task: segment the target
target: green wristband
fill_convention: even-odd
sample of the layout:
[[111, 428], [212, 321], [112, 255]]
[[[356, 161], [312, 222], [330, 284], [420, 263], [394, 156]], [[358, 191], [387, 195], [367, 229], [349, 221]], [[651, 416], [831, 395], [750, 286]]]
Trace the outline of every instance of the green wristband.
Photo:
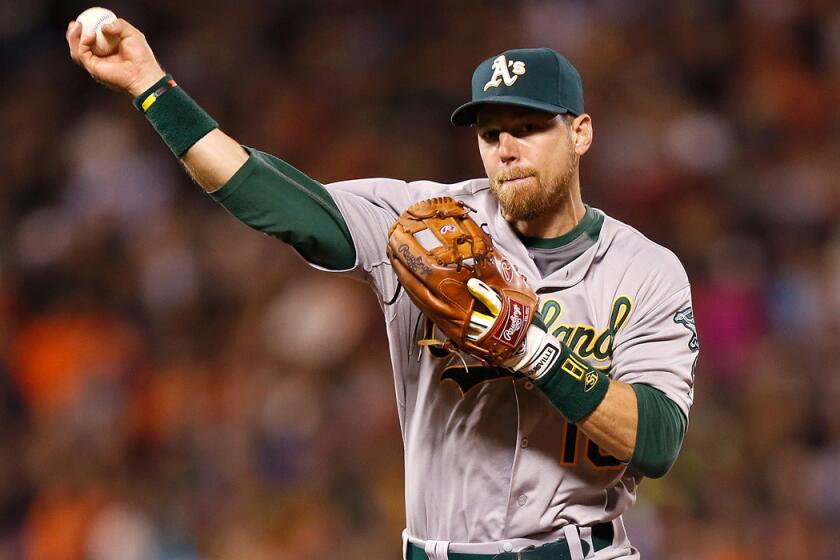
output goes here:
[[209, 116], [172, 78], [171, 74], [167, 74], [134, 100], [134, 106], [143, 113], [176, 157], [180, 157], [199, 140], [212, 130], [218, 127], [218, 123]]
[[532, 381], [540, 388], [550, 401], [567, 419], [571, 423], [576, 423], [583, 419], [596, 409], [606, 395], [609, 385], [609, 378], [602, 372], [595, 369], [584, 360], [571, 351], [565, 344], [561, 344], [560, 356], [552, 367], [542, 375]]

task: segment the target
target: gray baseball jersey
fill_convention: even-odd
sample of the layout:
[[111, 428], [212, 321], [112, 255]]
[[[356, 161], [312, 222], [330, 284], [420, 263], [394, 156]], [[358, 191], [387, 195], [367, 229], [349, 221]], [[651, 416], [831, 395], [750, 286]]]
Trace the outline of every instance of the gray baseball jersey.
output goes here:
[[617, 534], [615, 545], [598, 553], [597, 558], [636, 558], [620, 523], [620, 516], [632, 505], [641, 476], [603, 452], [557, 410], [532, 383], [503, 369], [483, 368], [468, 356], [456, 356], [417, 345], [429, 325], [398, 284], [385, 252], [388, 229], [402, 210], [418, 200], [444, 195], [462, 200], [477, 211], [472, 217], [489, 231], [498, 247], [514, 262], [540, 297], [541, 312], [550, 331], [594, 366], [608, 371], [611, 378], [630, 383], [640, 382], [656, 387], [676, 403], [687, 418], [692, 399], [693, 369], [697, 351], [688, 279], [676, 256], [630, 227], [606, 215], [595, 243], [566, 265], [541, 274], [528, 251], [500, 213], [485, 178], [447, 185], [424, 181], [410, 183], [388, 179], [366, 179], [326, 185], [347, 222], [357, 253], [356, 266], [348, 272], [368, 282], [377, 294], [386, 319], [405, 457], [405, 493], [408, 534], [419, 539], [471, 543], [524, 537], [546, 542], [562, 537], [562, 527], [568, 524], [587, 526], [614, 520]]

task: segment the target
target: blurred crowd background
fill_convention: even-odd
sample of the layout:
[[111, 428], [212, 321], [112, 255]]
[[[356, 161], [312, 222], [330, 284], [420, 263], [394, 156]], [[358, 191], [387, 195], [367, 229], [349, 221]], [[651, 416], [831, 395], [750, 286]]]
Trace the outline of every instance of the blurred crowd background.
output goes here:
[[[371, 176], [457, 181], [482, 174], [473, 134], [448, 125], [449, 111], [468, 98], [471, 71], [480, 60], [509, 47], [551, 46], [566, 54], [581, 71], [596, 137], [581, 165], [584, 199], [674, 250], [689, 271], [702, 350], [690, 426], [680, 459], [668, 477], [642, 484], [637, 505], [626, 518], [628, 532], [647, 560], [839, 559], [840, 546], [840, 110], [840, 4], [831, 0], [359, 1], [241, 0], [234, 2], [112, 2], [104, 4], [142, 29], [162, 64], [233, 136], [244, 143], [278, 155], [322, 182]], [[88, 5], [77, 2], [2, 0], [0, 9], [0, 327], [0, 558], [42, 560], [398, 559], [403, 524], [402, 451], [383, 324], [374, 296], [362, 283], [308, 269], [285, 245], [241, 226], [194, 186], [125, 95], [107, 91], [70, 62], [64, 38], [67, 23]]]

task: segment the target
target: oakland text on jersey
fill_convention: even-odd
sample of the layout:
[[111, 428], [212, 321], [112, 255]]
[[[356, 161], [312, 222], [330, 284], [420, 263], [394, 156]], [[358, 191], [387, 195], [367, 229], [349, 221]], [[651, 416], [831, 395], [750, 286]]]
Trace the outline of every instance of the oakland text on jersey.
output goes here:
[[558, 298], [548, 298], [542, 305], [542, 315], [549, 332], [564, 343], [582, 358], [598, 360], [600, 368], [610, 365], [602, 363], [611, 359], [615, 344], [615, 339], [620, 330], [627, 324], [633, 307], [630, 297], [622, 295], [614, 300], [607, 326], [599, 331], [595, 326], [583, 324], [575, 325], [560, 322], [564, 307]]

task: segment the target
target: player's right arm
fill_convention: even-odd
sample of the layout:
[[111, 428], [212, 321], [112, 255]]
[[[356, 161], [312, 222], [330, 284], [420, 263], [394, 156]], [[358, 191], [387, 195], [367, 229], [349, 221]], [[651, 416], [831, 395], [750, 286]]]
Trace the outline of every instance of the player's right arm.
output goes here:
[[[334, 200], [323, 186], [281, 160], [255, 150], [250, 152], [216, 127], [215, 122], [182, 93], [181, 102], [187, 113], [193, 112], [203, 126], [186, 139], [182, 138], [183, 119], [169, 129], [169, 138], [163, 133], [164, 138], [196, 182], [239, 219], [258, 230], [287, 242], [310, 262], [331, 270], [347, 270], [353, 267], [356, 257], [356, 250], [347, 225]], [[143, 34], [124, 19], [102, 27], [103, 33], [119, 38], [117, 51], [107, 56], [97, 56], [91, 50], [95, 37], [92, 33], [82, 37], [80, 24], [73, 22], [68, 26], [66, 37], [72, 59], [86, 70], [97, 81], [113, 89], [125, 92], [141, 101], [167, 83], [167, 76], [156, 59]], [[175, 92], [170, 89], [153, 102], [160, 106], [160, 100]], [[147, 111], [148, 118], [155, 111]], [[159, 123], [152, 122], [157, 130]]]
[[[77, 22], [71, 22], [66, 34], [71, 58], [83, 67], [97, 81], [111, 88], [126, 92], [134, 98], [142, 94], [161, 79], [165, 74], [142, 33], [121, 17], [114, 23], [102, 26], [102, 33], [120, 38], [117, 52], [104, 57], [96, 56], [91, 49], [96, 36], [91, 33], [82, 37], [82, 26]], [[181, 160], [191, 175], [205, 191], [212, 192], [225, 184], [248, 159], [249, 155], [238, 142], [217, 128], [212, 130], [200, 139], [181, 156]]]

